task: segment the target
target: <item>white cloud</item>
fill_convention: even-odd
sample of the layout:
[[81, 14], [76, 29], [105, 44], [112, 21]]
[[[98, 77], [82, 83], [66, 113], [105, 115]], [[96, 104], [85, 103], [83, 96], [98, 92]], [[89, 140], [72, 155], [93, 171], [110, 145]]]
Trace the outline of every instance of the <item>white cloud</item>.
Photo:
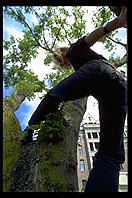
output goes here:
[[31, 22], [34, 22], [32, 23], [37, 24], [38, 20], [35, 14], [33, 13], [32, 12], [31, 18]]
[[[36, 59], [33, 59], [29, 65], [29, 68], [38, 76], [40, 80], [43, 80], [46, 74], [48, 74], [52, 72], [52, 68], [44, 65], [44, 55], [45, 57], [44, 50], [40, 48], [38, 50], [39, 53]], [[23, 118], [22, 124], [26, 126], [32, 114], [40, 103], [40, 100], [38, 96], [35, 96], [37, 97], [33, 100], [29, 101], [27, 99], [23, 102], [27, 105], [28, 109], [28, 112], [24, 113], [22, 112], [23, 116], [24, 114], [24, 120]], [[97, 121], [99, 118], [98, 107], [97, 102], [93, 97], [89, 97], [88, 101], [87, 105], [88, 104], [87, 110], [84, 116], [85, 120], [87, 117], [87, 113], [90, 113]], [[87, 21], [87, 32], [91, 32], [95, 29], [93, 23], [92, 25], [91, 19], [93, 15], [93, 12], [96, 8], [96, 6], [85, 6], [84, 9], [86, 11], [85, 13], [85, 17]], [[12, 35], [16, 38], [22, 38], [23, 36], [23, 32], [15, 28], [16, 27], [10, 24], [4, 24], [3, 29], [8, 35], [10, 38], [10, 35]], [[98, 53], [102, 54], [104, 57], [108, 58], [109, 56], [109, 54], [107, 50], [104, 50], [103, 46], [101, 43], [97, 42], [92, 48], [94, 50]], [[115, 53], [122, 56], [123, 52], [121, 48], [122, 47], [118, 47]], [[36, 16], [34, 15], [32, 15], [32, 22], [36, 23], [37, 21]], [[124, 38], [122, 33], [121, 37], [124, 42], [126, 40], [126, 36], [124, 36]], [[88, 13], [87, 11], [88, 9]]]
[[7, 33], [9, 38], [10, 38], [11, 34], [14, 38], [19, 39], [17, 38], [22, 38], [24, 34], [22, 31], [20, 31], [16, 28], [10, 24], [6, 25], [8, 24], [4, 24], [3, 28], [4, 34], [6, 32]]
[[44, 51], [45, 53], [44, 49], [40, 48], [39, 47], [38, 52], [39, 53], [37, 57], [38, 58], [33, 59], [29, 64], [28, 68], [32, 70], [37, 76], [38, 74], [38, 78], [41, 80], [43, 80], [46, 74], [50, 74], [52, 71], [52, 70], [51, 66], [48, 66], [44, 65], [44, 60], [45, 56]]
[[25, 128], [28, 124], [28, 122], [31, 117], [31, 116], [36, 109], [40, 102], [41, 101], [39, 97], [37, 96], [36, 95], [35, 100], [30, 100], [30, 102], [27, 98], [23, 103], [24, 104], [27, 106], [28, 111], [26, 112], [21, 112], [21, 115], [25, 117], [23, 118], [25, 119], [21, 120], [23, 126], [24, 124]]
[[[46, 74], [50, 74], [52, 71], [52, 70], [51, 66], [48, 66], [44, 65], [44, 56], [45, 58], [44, 50], [41, 48], [39, 48], [38, 51], [39, 54], [38, 54], [37, 58], [33, 59], [31, 62], [30, 64], [29, 62], [28, 68], [30, 69], [38, 76], [39, 80], [43, 80], [46, 75]], [[36, 97], [34, 98], [36, 99], [30, 100], [30, 101], [26, 99], [23, 103], [23, 104], [27, 105], [27, 107], [28, 111], [26, 113], [22, 112], [22, 114], [24, 117], [25, 118], [21, 121], [22, 123], [23, 126], [24, 124], [25, 128], [28, 124], [28, 122], [31, 116], [36, 109], [40, 102], [41, 101], [39, 97], [45, 94], [47, 92], [43, 91], [42, 93], [38, 93]]]
[[87, 22], [86, 29], [86, 30], [88, 33], [92, 32], [95, 28], [93, 23], [92, 22], [93, 12], [97, 10], [95, 9], [98, 7], [94, 6], [83, 6], [83, 8], [85, 12], [84, 17]]
[[125, 28], [120, 28], [118, 34], [118, 35], [120, 38], [122, 43], [127, 43], [127, 29]]
[[104, 49], [104, 45], [102, 43], [98, 42], [97, 42], [90, 48], [93, 50], [97, 53], [103, 55], [106, 59], [110, 59], [109, 58], [110, 52], [109, 54], [108, 50]]
[[[41, 80], [43, 80], [46, 74], [52, 73], [50, 72], [52, 71], [51, 67], [44, 65], [44, 50], [40, 48], [38, 50], [39, 54], [38, 54], [37, 58], [32, 60], [30, 64], [29, 62], [29, 66], [28, 68], [32, 70], [38, 77]], [[30, 101], [26, 99], [23, 103], [23, 104], [27, 105], [27, 112], [22, 112], [21, 110], [21, 114], [24, 118], [25, 119], [21, 120], [21, 126], [25, 125], [24, 126], [26, 127], [31, 116], [39, 104], [41, 100], [40, 100], [39, 96], [40, 96], [46, 92], [44, 92], [39, 94], [34, 98], [36, 99], [30, 100]], [[12, 34], [14, 37], [15, 38], [22, 38], [23, 36], [23, 32], [19, 31], [15, 26], [4, 24], [4, 25], [3, 29], [5, 34], [6, 32], [9, 38]], [[9, 54], [8, 53], [7, 51], [3, 49], [3, 55]]]
[[33, 112], [32, 110], [34, 109], [32, 108], [33, 109], [30, 108], [29, 107], [27, 112], [21, 112], [21, 116], [25, 118], [22, 120], [21, 118], [21, 124], [20, 122], [21, 126], [24, 126], [24, 129], [22, 129], [23, 131], [26, 127], [27, 125], [28, 127], [28, 122]]

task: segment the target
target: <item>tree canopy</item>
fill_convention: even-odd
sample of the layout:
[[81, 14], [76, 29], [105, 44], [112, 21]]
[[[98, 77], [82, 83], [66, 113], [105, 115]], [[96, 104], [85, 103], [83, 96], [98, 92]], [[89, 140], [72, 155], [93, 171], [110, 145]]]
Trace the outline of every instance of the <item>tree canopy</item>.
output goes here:
[[[38, 137], [38, 141], [34, 141], [23, 148], [19, 146], [19, 138], [21, 135], [21, 129], [18, 121], [13, 111], [17, 110], [25, 98], [30, 99], [35, 98], [36, 94], [42, 92], [43, 90], [48, 91], [47, 80], [50, 87], [54, 87], [57, 83], [68, 75], [74, 71], [62, 70], [56, 65], [52, 63], [52, 53], [55, 48], [62, 45], [69, 45], [81, 37], [88, 34], [87, 29], [87, 14], [89, 17], [89, 7], [82, 6], [72, 6], [66, 7], [58, 6], [54, 7], [50, 6], [6, 6], [4, 9], [4, 13], [6, 17], [12, 18], [23, 27], [23, 37], [18, 39], [12, 36], [8, 40], [4, 40], [3, 47], [4, 47], [3, 72], [4, 83], [6, 88], [12, 88], [12, 92], [8, 98], [3, 100], [4, 124], [4, 144], [3, 142], [4, 150], [4, 191], [14, 192], [73, 192], [77, 190], [77, 154], [76, 149], [77, 147], [78, 133], [82, 119], [86, 109], [87, 98], [71, 101], [64, 104], [62, 103], [59, 109], [55, 114], [51, 114], [47, 116], [45, 123], [41, 122], [39, 126], [32, 126], [40, 129]], [[38, 76], [28, 67], [31, 62], [39, 56], [39, 50], [43, 49], [43, 66], [52, 67], [52, 73], [45, 76], [43, 80], [40, 80]], [[90, 24], [94, 23], [95, 27], [102, 25], [106, 21], [116, 16], [110, 12], [109, 7], [97, 7], [96, 12]], [[115, 31], [108, 36], [99, 41], [104, 43], [106, 48], [110, 51], [115, 47], [113, 44], [113, 35], [117, 35]], [[118, 62], [120, 66], [121, 57], [119, 57]], [[112, 56], [112, 62], [117, 60]], [[120, 43], [116, 39], [116, 43]]]
[[[19, 23], [23, 25], [23, 29], [24, 35], [22, 39], [17, 39], [12, 36], [11, 35], [10, 40], [5, 40], [3, 46], [7, 52], [4, 58], [3, 76], [4, 78], [5, 88], [13, 87], [11, 96], [22, 93], [29, 99], [35, 97], [35, 93], [40, 92], [45, 89], [47, 92], [46, 82], [45, 84], [47, 78], [51, 86], [53, 86], [68, 75], [73, 72], [59, 69], [56, 64], [52, 65], [53, 69], [52, 73], [48, 75], [41, 82], [39, 79], [32, 71], [28, 69], [28, 64], [34, 59], [38, 56], [38, 49], [41, 48], [44, 50], [44, 65], [48, 65], [51, 66], [52, 58], [52, 53], [55, 48], [59, 45], [63, 43], [66, 45], [69, 45], [77, 40], [83, 36], [88, 34], [90, 32], [86, 32], [86, 27], [87, 23], [85, 17], [86, 11], [89, 15], [88, 11], [89, 7], [82, 6], [71, 6], [67, 7], [57, 6], [4, 6], [4, 14], [9, 17], [13, 18]], [[105, 22], [110, 20], [116, 16], [107, 6], [98, 6], [94, 15], [93, 13], [92, 22], [95, 27], [101, 26]], [[115, 36], [118, 31], [114, 31], [107, 36], [101, 39], [100, 42], [104, 43], [105, 48], [110, 51], [115, 48], [115, 44], [120, 44], [126, 48], [126, 44], [121, 43], [120, 39], [113, 40], [113, 36]], [[123, 57], [114, 58], [112, 54], [109, 61], [117, 63], [119, 67], [126, 62], [126, 58], [124, 62]], [[32, 23], [28, 21], [28, 17], [32, 15], [36, 17], [36, 22]], [[123, 63], [120, 62], [123, 60]]]

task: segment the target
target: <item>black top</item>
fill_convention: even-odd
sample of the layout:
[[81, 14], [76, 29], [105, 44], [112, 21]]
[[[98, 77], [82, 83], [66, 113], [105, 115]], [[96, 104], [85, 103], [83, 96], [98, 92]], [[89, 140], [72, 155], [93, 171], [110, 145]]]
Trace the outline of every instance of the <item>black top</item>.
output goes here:
[[84, 41], [85, 37], [85, 36], [83, 37], [76, 42], [72, 44], [68, 50], [67, 55], [67, 56], [69, 59], [74, 69], [77, 70], [83, 65], [88, 62], [92, 60], [102, 59], [107, 60], [107, 59], [103, 57], [104, 56], [98, 54], [92, 50], [90, 48], [86, 42]]

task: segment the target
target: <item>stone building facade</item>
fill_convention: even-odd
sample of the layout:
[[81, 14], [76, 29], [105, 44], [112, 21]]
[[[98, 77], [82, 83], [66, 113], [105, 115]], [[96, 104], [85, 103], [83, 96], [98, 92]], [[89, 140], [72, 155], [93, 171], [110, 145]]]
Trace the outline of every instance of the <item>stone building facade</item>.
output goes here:
[[[94, 156], [97, 151], [97, 150], [99, 143], [100, 130], [100, 126], [99, 122], [95, 122], [95, 120], [90, 119], [90, 122], [84, 124], [80, 126], [79, 136], [78, 141], [77, 153], [78, 167], [77, 172], [78, 170], [78, 178], [79, 192], [83, 192], [85, 185], [89, 175], [89, 173], [93, 165]], [[128, 173], [128, 167], [127, 148], [127, 126], [125, 126], [124, 131], [124, 141], [125, 153], [126, 159], [124, 164], [122, 165], [119, 178], [119, 191], [123, 192], [125, 191], [126, 193], [128, 186], [128, 181], [127, 183]]]

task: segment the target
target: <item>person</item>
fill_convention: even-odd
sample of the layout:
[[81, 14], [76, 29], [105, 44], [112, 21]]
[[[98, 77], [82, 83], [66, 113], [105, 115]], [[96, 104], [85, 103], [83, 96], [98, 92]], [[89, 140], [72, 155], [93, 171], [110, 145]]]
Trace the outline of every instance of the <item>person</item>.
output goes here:
[[95, 160], [92, 168], [90, 172], [89, 176], [84, 192], [118, 192], [118, 185], [120, 165], [124, 162], [125, 158], [124, 157], [123, 136], [124, 126], [126, 116], [127, 94], [127, 84], [122, 74], [115, 69], [108, 61], [107, 59], [93, 51], [90, 47], [100, 39], [108, 33], [119, 28], [123, 27], [127, 27], [127, 8], [123, 7], [123, 8], [119, 16], [114, 19], [103, 26], [96, 29], [91, 33], [87, 36], [82, 37], [76, 42], [72, 44], [69, 48], [67, 47], [58, 48], [54, 51], [53, 56], [54, 62], [58, 63], [62, 68], [69, 69], [73, 67], [75, 71], [70, 75], [64, 79], [48, 92], [35, 111], [31, 117], [21, 139], [22, 144], [26, 144], [32, 140], [32, 130], [27, 127], [37, 124], [45, 120], [45, 116], [49, 113], [54, 112], [62, 101], [68, 101], [77, 99], [85, 97], [91, 95], [97, 99], [99, 104], [100, 128], [100, 144], [97, 152], [95, 155]]

